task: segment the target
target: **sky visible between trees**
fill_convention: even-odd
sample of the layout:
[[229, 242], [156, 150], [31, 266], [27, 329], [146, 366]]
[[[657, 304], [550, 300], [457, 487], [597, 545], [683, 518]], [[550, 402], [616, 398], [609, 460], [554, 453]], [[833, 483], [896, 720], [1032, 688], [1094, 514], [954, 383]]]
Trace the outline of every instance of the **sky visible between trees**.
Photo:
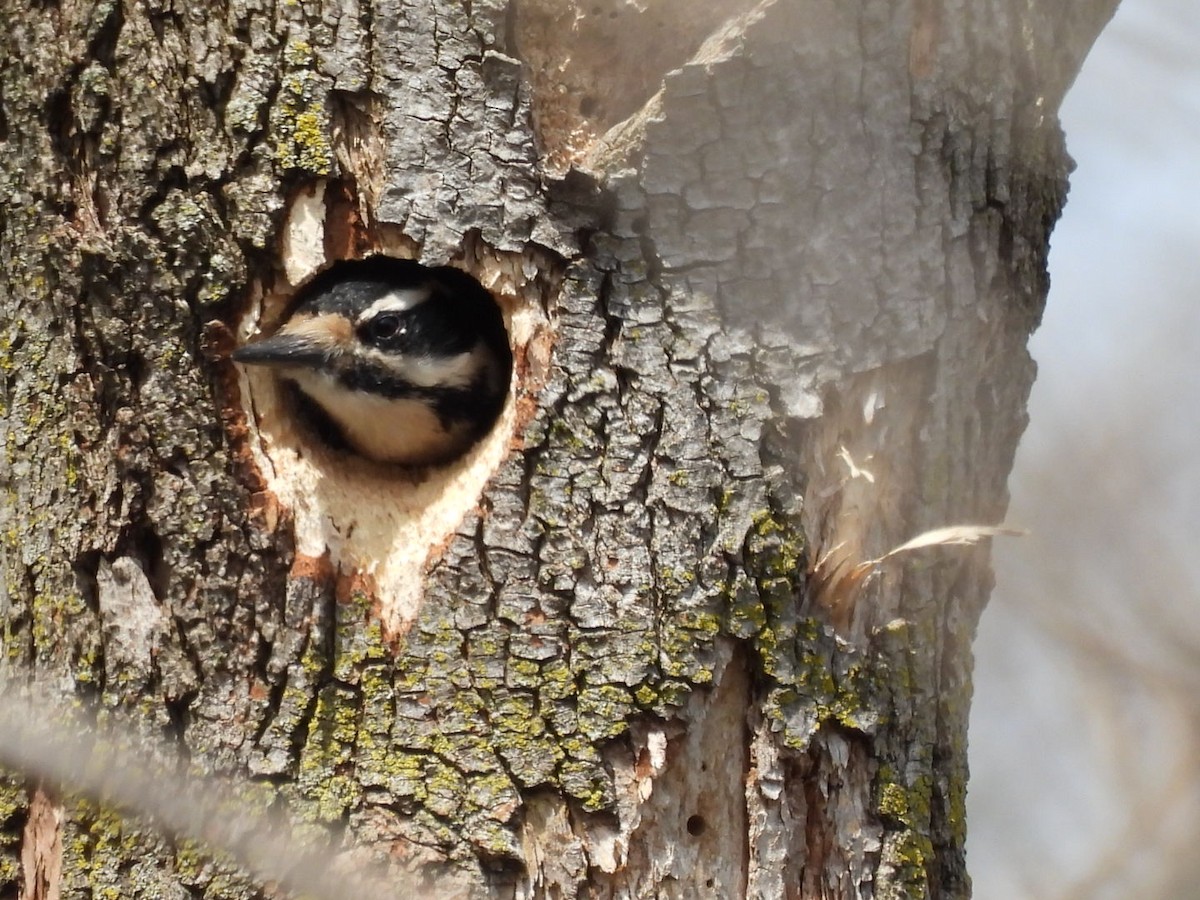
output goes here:
[[971, 733], [969, 862], [977, 900], [1024, 898], [1174, 898], [1193, 896], [1200, 865], [1194, 851], [1200, 832], [1200, 292], [1200, 18], [1193, 0], [1127, 0], [1101, 36], [1063, 108], [1069, 150], [1077, 163], [1065, 214], [1052, 237], [1050, 298], [1044, 319], [1030, 346], [1040, 366], [1026, 433], [1010, 483], [1013, 499], [1008, 521], [1032, 529], [1032, 537], [996, 544], [997, 588], [980, 628]]

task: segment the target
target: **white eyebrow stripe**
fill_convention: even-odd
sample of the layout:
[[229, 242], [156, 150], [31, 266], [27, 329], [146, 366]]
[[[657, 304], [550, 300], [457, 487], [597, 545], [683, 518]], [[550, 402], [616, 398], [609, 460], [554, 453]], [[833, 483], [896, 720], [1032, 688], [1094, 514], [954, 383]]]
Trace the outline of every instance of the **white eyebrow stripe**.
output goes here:
[[415, 288], [394, 290], [376, 300], [356, 318], [356, 324], [361, 324], [384, 312], [392, 312], [401, 313], [413, 308], [428, 299], [432, 292], [428, 285]]

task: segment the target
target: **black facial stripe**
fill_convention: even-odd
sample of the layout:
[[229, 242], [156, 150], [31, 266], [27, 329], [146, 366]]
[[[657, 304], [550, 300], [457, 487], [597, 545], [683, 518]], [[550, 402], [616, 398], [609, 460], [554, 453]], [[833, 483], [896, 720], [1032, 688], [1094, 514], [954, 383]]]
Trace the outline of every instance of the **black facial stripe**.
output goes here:
[[407, 312], [405, 323], [407, 327], [405, 337], [411, 346], [420, 347], [432, 356], [451, 356], [466, 352], [473, 348], [478, 341], [477, 323], [463, 317], [463, 311], [454, 307], [440, 296], [435, 296]]
[[487, 372], [481, 372], [466, 387], [420, 386], [400, 378], [381, 366], [364, 365], [360, 360], [358, 364], [338, 372], [338, 382], [349, 391], [361, 392], [392, 399], [409, 399], [423, 402], [431, 408], [445, 427], [467, 420], [478, 423], [480, 433], [489, 428], [502, 407], [507, 391], [489, 389]]
[[[418, 351], [425, 355], [450, 357], [470, 351], [479, 340], [479, 334], [473, 323], [464, 320], [460, 311], [436, 296], [408, 310], [386, 310], [359, 326], [358, 333], [363, 342], [389, 352], [400, 353]], [[377, 334], [376, 321], [384, 319], [398, 319], [399, 325], [391, 335], [382, 336]]]
[[414, 384], [400, 377], [381, 365], [359, 358], [355, 358], [337, 369], [336, 374], [338, 382], [348, 390], [392, 399], [421, 398], [427, 389]]
[[465, 421], [473, 424], [473, 435], [480, 436], [491, 427], [503, 404], [503, 395], [487, 395], [481, 387], [474, 389], [432, 389], [427, 395], [434, 411], [444, 427], [448, 428]]

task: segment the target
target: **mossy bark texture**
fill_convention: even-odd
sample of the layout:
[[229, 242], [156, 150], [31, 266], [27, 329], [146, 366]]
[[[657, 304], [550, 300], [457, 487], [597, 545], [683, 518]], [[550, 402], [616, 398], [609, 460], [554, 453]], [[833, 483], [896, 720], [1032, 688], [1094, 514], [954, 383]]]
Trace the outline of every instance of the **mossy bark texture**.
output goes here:
[[[1045, 301], [1048, 233], [1064, 201], [1068, 163], [1055, 110], [1114, 3], [1037, 0], [721, 0], [714, 2], [603, 0], [217, 0], [204, 4], [141, 0], [5, 2], [0, 25], [0, 680], [38, 683], [183, 754], [191, 772], [265, 784], [278, 813], [367, 863], [418, 872], [439, 890], [474, 897], [967, 897], [964, 812], [971, 638], [990, 586], [986, 549], [923, 550], [868, 581], [844, 574], [929, 527], [1000, 521], [1033, 368], [1024, 346]], [[323, 191], [327, 258], [384, 249], [476, 270], [507, 266], [510, 316], [541, 315], [543, 345], [518, 348], [517, 433], [482, 494], [428, 560], [416, 612], [392, 628], [370, 570], [299, 549], [291, 510], [273, 500], [227, 349], [247, 306], [286, 280], [290, 209]], [[0, 779], [0, 896], [253, 898], [277, 895], [196, 843], [10, 773]], [[60, 883], [38, 888], [33, 868]]]

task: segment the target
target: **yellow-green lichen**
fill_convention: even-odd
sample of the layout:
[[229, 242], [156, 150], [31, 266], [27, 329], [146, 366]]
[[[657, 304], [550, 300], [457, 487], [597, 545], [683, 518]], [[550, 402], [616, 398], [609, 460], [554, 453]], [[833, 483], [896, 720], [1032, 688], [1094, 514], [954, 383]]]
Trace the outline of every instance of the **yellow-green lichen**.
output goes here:
[[0, 774], [0, 826], [2, 826], [19, 812], [23, 811], [27, 804], [27, 796], [25, 791], [16, 780], [6, 775]]
[[357, 693], [335, 684], [328, 684], [318, 693], [317, 704], [304, 748], [301, 752], [298, 785], [308, 803], [302, 809], [311, 821], [333, 822], [339, 820], [360, 799], [361, 787], [356, 780], [336, 771], [351, 760], [358, 730], [359, 706]]
[[894, 770], [889, 766], [882, 766], [879, 773], [878, 799], [876, 805], [878, 813], [891, 830], [884, 838], [884, 859], [897, 873], [896, 883], [901, 892], [900, 896], [921, 896], [920, 890], [928, 878], [927, 865], [933, 858], [933, 846], [928, 834], [931, 824], [931, 811], [933, 780], [929, 775], [917, 777], [909, 787], [897, 780]]
[[656, 710], [660, 715], [670, 710], [680, 707], [685, 701], [693, 686], [687, 682], [673, 679], [666, 679], [658, 685], [658, 706]]
[[884, 785], [881, 790], [878, 806], [879, 813], [883, 816], [902, 822], [907, 821], [909, 810], [907, 793], [901, 785], [892, 782]]
[[755, 593], [747, 591], [731, 592], [727, 615], [727, 628], [733, 636], [744, 639], [759, 635], [764, 642], [768, 639], [761, 636], [768, 621], [765, 607]]
[[[550, 427], [551, 446], [564, 448], [572, 455], [577, 455], [589, 445], [585, 437], [575, 430], [572, 425], [565, 420], [560, 418], [553, 421]], [[569, 491], [571, 486], [569, 482], [563, 487]]]
[[612, 684], [585, 687], [579, 692], [577, 702], [580, 728], [589, 739], [594, 741], [617, 737], [625, 732], [634, 707], [629, 691]]
[[310, 43], [301, 39], [293, 39], [288, 42], [284, 50], [284, 59], [287, 65], [295, 68], [310, 67], [315, 60], [314, 51]]
[[612, 802], [612, 788], [602, 770], [587, 761], [567, 758], [559, 768], [559, 778], [565, 792], [579, 801], [587, 811], [600, 811]]
[[325, 96], [328, 90], [327, 80], [312, 70], [313, 59], [310, 47], [303, 42], [292, 42], [285, 53], [285, 59], [292, 69], [282, 77], [279, 94], [271, 112], [271, 127], [276, 139], [276, 161], [285, 169], [300, 169], [319, 176], [327, 175], [332, 171], [333, 152], [330, 140], [330, 118], [325, 103]]
[[800, 531], [784, 522], [770, 510], [761, 510], [752, 517], [752, 526], [747, 548], [752, 574], [760, 580], [770, 584], [780, 582], [789, 587], [795, 587], [801, 580], [805, 543]]
[[696, 582], [696, 574], [692, 570], [662, 566], [657, 569], [656, 575], [661, 590], [669, 595], [681, 594]]
[[882, 863], [896, 872], [891, 885], [899, 892], [892, 891], [891, 897], [919, 898], [928, 896], [929, 874], [928, 867], [935, 859], [932, 842], [928, 837], [912, 829], [906, 828], [885, 840]]
[[15, 890], [15, 884], [19, 871], [19, 851], [21, 840], [19, 815], [26, 809], [28, 798], [16, 779], [0, 774], [0, 896], [6, 896]]
[[539, 695], [543, 701], [558, 701], [573, 695], [575, 691], [575, 678], [570, 668], [564, 660], [556, 658], [545, 663], [542, 668]]
[[634, 697], [638, 704], [644, 709], [654, 709], [660, 700], [660, 694], [655, 688], [647, 684], [642, 684], [637, 687], [634, 692]]
[[505, 695], [494, 704], [491, 720], [493, 726], [516, 737], [540, 730], [540, 720], [536, 713], [533, 698], [523, 693], [512, 692]]
[[966, 809], [967, 789], [965, 770], [960, 770], [962, 774], [956, 771], [949, 781], [946, 799], [946, 817], [951, 837], [955, 844], [960, 847], [965, 846], [967, 834], [967, 813]]

